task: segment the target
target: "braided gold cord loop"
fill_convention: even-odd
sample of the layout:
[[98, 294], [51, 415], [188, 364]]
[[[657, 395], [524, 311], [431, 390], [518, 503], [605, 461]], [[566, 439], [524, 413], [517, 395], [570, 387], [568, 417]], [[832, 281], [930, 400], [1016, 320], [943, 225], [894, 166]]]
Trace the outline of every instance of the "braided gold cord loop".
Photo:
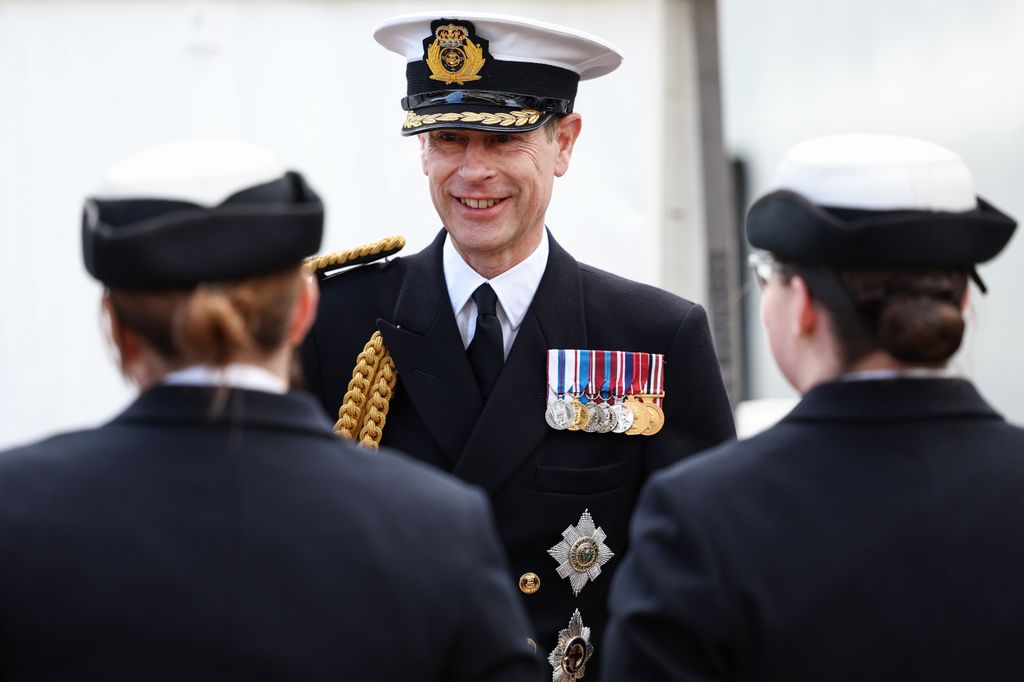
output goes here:
[[358, 355], [352, 376], [338, 412], [338, 419], [334, 427], [335, 433], [348, 440], [355, 440], [360, 432], [364, 409], [381, 359], [385, 352], [382, 335], [377, 330], [365, 345], [363, 351]]
[[385, 350], [384, 355], [381, 359], [378, 372], [367, 404], [362, 428], [359, 435], [359, 445], [371, 450], [377, 450], [382, 438], [390, 401], [397, 378], [394, 363], [389, 353]]
[[405, 236], [391, 236], [374, 242], [350, 249], [307, 258], [303, 263], [303, 267], [306, 272], [313, 273], [330, 268], [341, 267], [359, 261], [373, 260], [377, 257], [390, 255], [402, 249], [406, 243]]

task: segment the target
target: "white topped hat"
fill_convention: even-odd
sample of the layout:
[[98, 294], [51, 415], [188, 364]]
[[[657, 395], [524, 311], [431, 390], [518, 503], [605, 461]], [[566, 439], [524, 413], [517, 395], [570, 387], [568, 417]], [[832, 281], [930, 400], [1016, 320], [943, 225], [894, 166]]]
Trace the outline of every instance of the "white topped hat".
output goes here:
[[273, 151], [243, 140], [210, 138], [189, 140], [158, 145], [141, 150], [113, 164], [107, 169], [97, 196], [106, 199], [146, 197], [186, 201], [209, 207], [220, 203], [233, 194], [245, 188], [279, 179], [287, 172]]
[[415, 134], [439, 127], [490, 130], [502, 127], [511, 132], [523, 132], [540, 127], [553, 115], [571, 113], [579, 81], [599, 77], [616, 69], [623, 59], [620, 51], [608, 42], [579, 30], [507, 15], [452, 10], [404, 15], [383, 22], [373, 34], [378, 43], [406, 58], [407, 94], [402, 103], [407, 115], [402, 134]]
[[100, 192], [85, 201], [82, 226], [83, 256], [88, 272], [112, 288], [152, 290], [174, 288], [189, 288], [201, 282], [236, 279], [270, 273], [296, 264], [319, 248], [323, 223], [323, 204], [299, 173], [285, 170], [272, 152], [253, 144], [236, 140], [211, 139], [186, 141], [147, 148], [112, 165], [105, 174]]
[[814, 203], [824, 206], [873, 210], [969, 211], [977, 207], [974, 183], [970, 172], [960, 157], [946, 148], [918, 139], [888, 135], [866, 134], [846, 134], [809, 139], [792, 147], [786, 153], [776, 172], [776, 187], [798, 193]]
[[993, 257], [1006, 245], [1017, 223], [977, 196], [971, 173], [958, 155], [940, 146], [917, 139], [885, 135], [850, 134], [815, 138], [796, 145], [787, 151], [777, 170], [777, 188], [754, 203], [747, 214], [746, 229], [751, 245], [773, 252], [778, 258], [796, 263], [842, 267], [969, 267]]

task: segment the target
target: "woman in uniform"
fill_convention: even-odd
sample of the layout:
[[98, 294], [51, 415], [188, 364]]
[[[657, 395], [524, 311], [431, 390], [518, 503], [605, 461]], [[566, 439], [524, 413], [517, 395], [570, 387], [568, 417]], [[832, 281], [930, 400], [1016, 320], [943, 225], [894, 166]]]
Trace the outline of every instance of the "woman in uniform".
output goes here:
[[659, 476], [647, 488], [632, 527], [631, 548], [612, 587], [612, 624], [606, 637], [606, 680], [901, 680], [1024, 680], [1024, 661], [1018, 649], [1024, 613], [1024, 431], [1007, 423], [967, 380], [950, 372], [947, 364], [962, 342], [969, 280], [979, 281], [974, 266], [995, 256], [1011, 237], [1016, 223], [976, 195], [969, 171], [954, 153], [924, 141], [886, 136], [852, 135], [813, 139], [791, 149], [779, 169], [779, 187], [751, 207], [745, 224], [751, 245], [765, 251], [754, 257], [755, 272], [763, 285], [762, 316], [771, 351], [783, 375], [804, 397], [778, 425], [748, 440], [720, 447]]
[[101, 195], [86, 202], [82, 232], [86, 269], [105, 285], [104, 305], [123, 373], [140, 387], [141, 395], [118, 418], [96, 429], [67, 434], [0, 454], [0, 678], [7, 680], [341, 680], [535, 680], [539, 672], [525, 638], [529, 628], [480, 492], [402, 458], [372, 456], [337, 439], [312, 396], [287, 389], [290, 358], [313, 321], [318, 289], [301, 270], [302, 259], [320, 248], [323, 204], [298, 173], [287, 172], [264, 149], [233, 141], [198, 141], [151, 148], [112, 167]]

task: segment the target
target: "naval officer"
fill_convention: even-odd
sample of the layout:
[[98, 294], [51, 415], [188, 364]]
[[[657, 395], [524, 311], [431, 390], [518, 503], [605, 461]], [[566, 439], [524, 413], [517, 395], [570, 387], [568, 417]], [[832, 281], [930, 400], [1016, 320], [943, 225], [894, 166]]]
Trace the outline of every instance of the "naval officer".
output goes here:
[[498, 528], [533, 626], [527, 635], [558, 681], [596, 676], [609, 580], [627, 543], [627, 525], [640, 487], [650, 473], [733, 436], [733, 422], [704, 310], [695, 303], [577, 262], [556, 240], [558, 226], [544, 227], [555, 178], [567, 173], [583, 119], [573, 106], [579, 81], [604, 76], [620, 65], [621, 54], [607, 42], [573, 29], [502, 16], [425, 14], [389, 20], [376, 31], [377, 42], [404, 57], [408, 84], [400, 132], [417, 138], [429, 190], [443, 229], [426, 249], [414, 255], [331, 274], [325, 259], [320, 318], [303, 350], [307, 383], [345, 433], [366, 442], [393, 446], [487, 490], [494, 506]]
[[287, 389], [288, 361], [316, 314], [316, 284], [300, 271], [300, 261], [320, 247], [324, 206], [300, 174], [286, 171], [271, 153], [253, 145], [231, 140], [200, 140], [149, 148], [111, 167], [101, 193], [85, 204], [82, 232], [85, 266], [106, 288], [104, 302], [124, 374], [139, 385], [142, 394], [120, 416], [99, 428], [66, 434], [0, 454], [0, 679], [31, 680], [535, 680], [540, 667], [520, 634], [528, 623], [514, 592], [484, 496], [450, 477], [400, 456], [372, 457], [335, 437], [312, 396]]
[[791, 148], [779, 169], [778, 188], [754, 203], [745, 223], [750, 244], [765, 251], [754, 256], [756, 275], [763, 284], [762, 317], [773, 356], [782, 373], [804, 398], [777, 426], [746, 441], [724, 446], [657, 475], [645, 490], [634, 521], [631, 547], [612, 588], [605, 680], [622, 680], [951, 681], [1024, 679], [1024, 661], [1019, 654], [1024, 589], [1019, 578], [1024, 561], [1024, 430], [1007, 423], [979, 394], [971, 382], [948, 371], [947, 363], [962, 341], [968, 284], [976, 264], [996, 256], [1011, 237], [1016, 222], [976, 195], [970, 172], [954, 153], [931, 143], [893, 136], [847, 135], [814, 139]]

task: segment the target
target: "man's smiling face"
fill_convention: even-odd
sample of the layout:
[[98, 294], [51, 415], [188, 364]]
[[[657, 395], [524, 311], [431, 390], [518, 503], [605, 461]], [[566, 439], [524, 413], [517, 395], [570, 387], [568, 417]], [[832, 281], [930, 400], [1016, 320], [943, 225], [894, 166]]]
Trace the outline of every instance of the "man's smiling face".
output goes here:
[[[470, 265], [488, 277], [505, 270], [526, 258], [539, 243], [555, 177], [563, 175], [567, 170], [572, 147], [580, 128], [579, 115], [571, 114], [552, 124], [553, 132], [543, 127], [529, 132], [481, 131], [454, 128], [433, 130], [420, 136], [422, 168], [429, 180], [432, 201], [456, 249]], [[498, 272], [485, 273], [481, 268]]]

